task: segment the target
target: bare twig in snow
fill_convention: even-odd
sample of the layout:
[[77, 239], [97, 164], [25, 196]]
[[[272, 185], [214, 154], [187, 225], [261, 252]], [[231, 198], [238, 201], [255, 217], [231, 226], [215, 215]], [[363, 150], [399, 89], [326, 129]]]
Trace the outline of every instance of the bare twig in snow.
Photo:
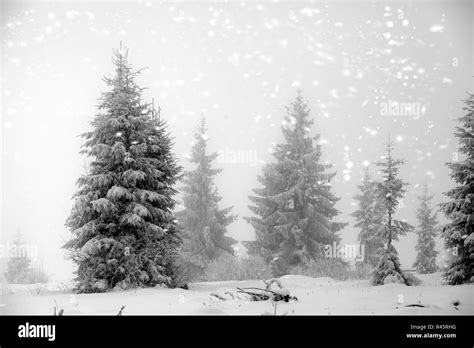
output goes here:
[[211, 293], [210, 296], [213, 296], [221, 300], [226, 301], [226, 299], [220, 295], [216, 293]]
[[125, 307], [126, 307], [124, 304], [124, 307], [123, 305], [117, 315], [118, 316], [122, 316], [122, 313]]

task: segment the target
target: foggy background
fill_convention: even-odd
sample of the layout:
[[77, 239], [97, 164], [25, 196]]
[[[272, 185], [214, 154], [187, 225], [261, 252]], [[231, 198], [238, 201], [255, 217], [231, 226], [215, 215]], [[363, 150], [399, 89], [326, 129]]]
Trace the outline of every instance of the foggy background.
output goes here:
[[[271, 150], [282, 138], [280, 127], [287, 105], [294, 100], [298, 87], [302, 90], [315, 122], [311, 132], [322, 136], [322, 160], [333, 164], [337, 175], [332, 182], [334, 193], [341, 198], [336, 207], [341, 211], [338, 220], [350, 223], [341, 233], [343, 243], [357, 243], [358, 230], [353, 227], [354, 196], [367, 162], [375, 179], [377, 169], [372, 162], [381, 159], [389, 131], [396, 143], [394, 156], [407, 159], [400, 176], [410, 184], [397, 217], [416, 225], [417, 198], [426, 179], [435, 205], [446, 200], [442, 193], [454, 186], [444, 163], [455, 159], [458, 144], [452, 135], [467, 91], [473, 92], [473, 3], [469, 1], [397, 1], [381, 2], [357, 1], [231, 2], [179, 1], [174, 2], [124, 1], [78, 2], [37, 2], [1, 1], [2, 95], [2, 174], [1, 243], [11, 242], [17, 232], [21, 232], [25, 242], [38, 246], [38, 263], [55, 279], [70, 279], [73, 268], [60, 247], [71, 235], [64, 225], [71, 209], [76, 180], [84, 173], [85, 158], [79, 154], [83, 139], [77, 136], [89, 130], [97, 99], [105, 87], [102, 76], [113, 72], [112, 51], [121, 41], [129, 50], [129, 60], [135, 69], [149, 67], [137, 81], [141, 87], [148, 87], [144, 95], [149, 101], [154, 98], [175, 139], [174, 151], [185, 169], [190, 169], [187, 157], [201, 113], [207, 118], [210, 151], [241, 154], [240, 163], [232, 163], [230, 156], [222, 155], [214, 165], [223, 169], [215, 182], [223, 198], [221, 207], [233, 205], [239, 219], [229, 226], [229, 235], [240, 241], [254, 239], [253, 228], [241, 218], [250, 215], [248, 195], [258, 186], [257, 179], [264, 164], [272, 161]], [[415, 258], [416, 235], [412, 233], [395, 243], [403, 267], [410, 268]], [[389, 102], [415, 103], [421, 113], [409, 116], [384, 115], [381, 108]], [[445, 221], [440, 213], [437, 221]]]

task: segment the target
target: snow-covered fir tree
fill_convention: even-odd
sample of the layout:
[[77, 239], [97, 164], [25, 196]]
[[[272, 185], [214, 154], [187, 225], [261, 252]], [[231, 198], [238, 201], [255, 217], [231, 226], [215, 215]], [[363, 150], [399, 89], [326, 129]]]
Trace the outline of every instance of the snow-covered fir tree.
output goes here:
[[436, 215], [433, 211], [430, 203], [433, 197], [433, 196], [428, 195], [428, 189], [426, 183], [425, 183], [422, 195], [418, 197], [420, 202], [417, 212], [418, 226], [417, 230], [418, 238], [416, 247], [417, 255], [415, 262], [413, 266], [416, 268], [417, 272], [423, 274], [437, 272], [436, 258], [438, 253], [435, 249], [435, 237], [437, 233], [436, 228], [437, 221], [436, 219]]
[[142, 90], [134, 80], [141, 71], [133, 71], [127, 59], [127, 52], [121, 48], [114, 51], [115, 75], [103, 78], [110, 89], [99, 98], [99, 111], [91, 123], [93, 130], [83, 135], [86, 139], [82, 152], [91, 158], [89, 173], [78, 179], [79, 190], [75, 195], [75, 202], [67, 224], [74, 237], [63, 246], [71, 251], [71, 257], [77, 266], [76, 275], [78, 292], [100, 292], [119, 286], [123, 288], [168, 284], [172, 281], [177, 250], [180, 240], [173, 211], [175, 204], [173, 197], [176, 193], [173, 186], [179, 178], [181, 170], [172, 151], [172, 139], [167, 131], [165, 122], [155, 119], [155, 112], [149, 103], [142, 103]]
[[452, 200], [442, 204], [442, 209], [447, 218], [451, 220], [451, 222], [442, 227], [442, 233], [445, 243], [446, 248], [452, 251], [454, 256], [453, 260], [446, 270], [445, 275], [447, 282], [452, 285], [466, 283], [474, 283], [474, 94], [469, 94], [468, 98], [464, 101], [465, 105], [463, 109], [467, 114], [458, 119], [461, 124], [456, 130], [455, 135], [459, 142], [459, 149], [460, 155], [458, 160], [447, 164], [451, 171], [451, 177], [456, 182], [457, 186], [445, 194]]
[[180, 249], [180, 272], [185, 272], [184, 278], [188, 280], [198, 279], [202, 276], [210, 262], [214, 261], [224, 253], [233, 254], [233, 245], [238, 242], [227, 235], [227, 226], [235, 220], [236, 216], [231, 213], [232, 207], [220, 209], [218, 204], [221, 200], [213, 178], [222, 170], [213, 168], [212, 163], [219, 154], [215, 153], [207, 154], [207, 147], [208, 137], [204, 118], [202, 118], [195, 134], [194, 144], [191, 151], [190, 162], [196, 167], [192, 170], [184, 172], [183, 203], [185, 209], [177, 213], [183, 243]]
[[413, 277], [405, 273], [401, 270], [398, 253], [391, 242], [399, 240], [399, 236], [404, 235], [408, 232], [413, 230], [413, 226], [404, 221], [396, 220], [394, 217], [401, 198], [404, 196], [405, 188], [408, 184], [398, 177], [401, 165], [404, 163], [404, 160], [393, 158], [392, 153], [394, 148], [389, 136], [388, 142], [386, 145], [386, 155], [382, 161], [376, 163], [380, 168], [383, 178], [382, 182], [377, 182], [377, 190], [382, 203], [384, 207], [385, 216], [383, 225], [379, 228], [379, 233], [386, 244], [372, 276], [372, 284], [377, 285], [394, 282], [403, 283], [407, 285], [413, 285], [418, 281]]
[[364, 176], [361, 184], [358, 185], [359, 193], [353, 198], [357, 201], [358, 209], [351, 214], [356, 220], [355, 227], [360, 229], [358, 240], [364, 247], [364, 262], [372, 266], [376, 266], [380, 258], [380, 254], [384, 246], [384, 241], [379, 233], [380, 225], [382, 225], [384, 216], [384, 207], [380, 198], [377, 192], [377, 183], [371, 179], [368, 166], [364, 171]]
[[250, 254], [259, 255], [272, 265], [273, 271], [277, 276], [289, 272], [293, 268], [324, 257], [324, 247], [340, 240], [337, 232], [346, 224], [334, 222], [333, 218], [339, 213], [334, 206], [338, 200], [331, 191], [331, 180], [336, 174], [327, 172], [333, 165], [321, 163], [321, 147], [319, 143], [320, 135], [312, 137], [310, 133], [313, 122], [307, 105], [299, 91], [295, 101], [287, 109], [282, 128], [284, 142], [277, 145], [274, 150], [275, 163], [267, 164], [258, 180], [263, 187], [254, 190], [255, 195], [249, 197], [254, 204], [248, 208], [257, 216], [245, 218], [255, 229], [256, 240], [244, 242]]

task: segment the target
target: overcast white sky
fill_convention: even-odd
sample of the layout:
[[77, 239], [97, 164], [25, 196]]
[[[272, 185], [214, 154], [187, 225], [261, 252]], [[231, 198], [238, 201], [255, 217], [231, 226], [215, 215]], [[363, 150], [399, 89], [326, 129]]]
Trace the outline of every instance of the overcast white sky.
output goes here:
[[[72, 268], [60, 247], [71, 235], [64, 225], [70, 211], [77, 178], [84, 173], [84, 158], [78, 153], [83, 140], [77, 136], [88, 130], [99, 93], [104, 90], [103, 75], [112, 72], [111, 53], [121, 40], [129, 49], [130, 61], [135, 68], [149, 67], [139, 80], [149, 101], [153, 96], [176, 141], [175, 151], [185, 168], [193, 131], [202, 112], [207, 117], [211, 151], [247, 151], [258, 158], [250, 163], [218, 163], [223, 170], [217, 179], [224, 206], [233, 205], [241, 218], [229, 227], [229, 234], [239, 240], [253, 239], [253, 229], [241, 219], [247, 215], [248, 196], [257, 185], [256, 178], [265, 162], [272, 161], [270, 150], [281, 138], [280, 126], [286, 105], [295, 97], [297, 88], [301, 88], [315, 119], [313, 133], [320, 133], [323, 139], [323, 158], [333, 164], [338, 174], [333, 182], [334, 191], [341, 199], [337, 206], [341, 212], [339, 220], [351, 223], [342, 233], [343, 243], [355, 243], [358, 233], [349, 214], [355, 209], [352, 198], [360, 181], [364, 161], [376, 161], [383, 153], [383, 144], [390, 131], [397, 143], [395, 155], [407, 159], [401, 175], [411, 185], [398, 215], [415, 225], [416, 198], [426, 177], [436, 204], [446, 199], [441, 194], [453, 186], [444, 163], [453, 159], [457, 144], [453, 136], [454, 119], [462, 114], [460, 101], [468, 90], [473, 92], [473, 6], [471, 1], [414, 1], [236, 2], [222, 3], [206, 1], [192, 2], [111, 1], [91, 2], [70, 1], [36, 3], [10, 0], [1, 2], [2, 92], [2, 242], [10, 242], [16, 232], [21, 232], [27, 242], [38, 246], [39, 260], [55, 279], [70, 278]], [[384, 115], [380, 110], [391, 101], [412, 104], [420, 108], [420, 114], [408, 116]], [[410, 235], [397, 244], [403, 266], [410, 268], [415, 256], [415, 235]], [[370, 164], [374, 176], [377, 168]]]

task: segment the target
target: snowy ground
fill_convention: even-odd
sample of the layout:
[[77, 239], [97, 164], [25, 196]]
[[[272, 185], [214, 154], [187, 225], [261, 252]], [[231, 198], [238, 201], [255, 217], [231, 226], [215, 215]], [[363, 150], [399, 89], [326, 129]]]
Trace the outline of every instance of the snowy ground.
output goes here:
[[[257, 315], [275, 312], [270, 301], [258, 302], [249, 301], [245, 297], [232, 299], [226, 292], [236, 295], [236, 287], [263, 287], [263, 281], [237, 281], [198, 283], [192, 285], [190, 290], [177, 289], [155, 288], [96, 294], [84, 294], [76, 295], [63, 283], [52, 283], [40, 285], [3, 285], [1, 291], [0, 314], [27, 315], [51, 315], [55, 306], [64, 309], [64, 315], [79, 315], [98, 314], [115, 315], [125, 304], [124, 315], [154, 315], [167, 314], [216, 315], [220, 314]], [[397, 284], [391, 284], [374, 287], [364, 280], [336, 281], [329, 278], [313, 278], [296, 275], [290, 275], [280, 278], [282, 285], [294, 295], [298, 297], [298, 301], [288, 303], [278, 302], [275, 314], [302, 315], [338, 315], [351, 314], [370, 315], [374, 314], [383, 315], [411, 314], [416, 315], [430, 314], [467, 315], [474, 315], [474, 285], [449, 286], [441, 285], [440, 273], [431, 275], [416, 275], [424, 281], [421, 286], [409, 287]], [[226, 302], [209, 295], [215, 293], [229, 298]], [[410, 304], [421, 304], [426, 307], [403, 307]], [[455, 307], [453, 301], [459, 301], [459, 305]]]

